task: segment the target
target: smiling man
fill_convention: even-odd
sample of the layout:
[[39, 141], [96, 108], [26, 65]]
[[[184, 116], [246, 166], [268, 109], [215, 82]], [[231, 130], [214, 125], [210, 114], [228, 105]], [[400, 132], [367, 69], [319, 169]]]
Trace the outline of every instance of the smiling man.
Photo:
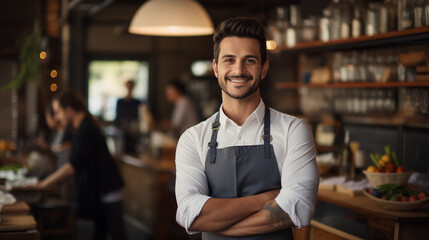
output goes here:
[[305, 123], [299, 119], [272, 109], [265, 105], [260, 95], [260, 84], [264, 79], [269, 68], [269, 62], [266, 58], [266, 39], [263, 26], [252, 18], [233, 18], [220, 23], [214, 35], [214, 53], [213, 68], [222, 92], [222, 104], [218, 112], [205, 121], [187, 130], [181, 137], [178, 143], [176, 155], [176, 196], [178, 205], [177, 220], [190, 234], [203, 231], [202, 239], [293, 239], [291, 227], [302, 227], [308, 225], [314, 212], [319, 177], [315, 160], [316, 151], [312, 135]]

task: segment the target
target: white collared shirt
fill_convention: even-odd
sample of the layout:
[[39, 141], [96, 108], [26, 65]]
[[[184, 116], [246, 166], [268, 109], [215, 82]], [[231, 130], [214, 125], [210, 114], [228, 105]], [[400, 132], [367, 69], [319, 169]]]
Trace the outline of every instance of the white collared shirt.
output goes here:
[[[273, 138], [272, 143], [280, 172], [282, 189], [275, 200], [284, 211], [288, 214], [295, 225], [300, 228], [309, 224], [314, 212], [317, 195], [319, 177], [315, 159], [316, 151], [312, 134], [305, 122], [295, 117], [271, 109], [271, 134]], [[205, 164], [208, 146], [212, 133], [212, 126], [216, 113], [207, 120], [187, 130], [179, 139], [176, 152], [176, 198], [178, 206], [176, 220], [182, 226], [190, 233], [189, 228], [200, 212], [205, 203], [210, 197], [208, 184], [205, 172]], [[259, 106], [247, 119], [243, 125], [239, 126], [225, 115], [221, 105], [220, 110], [220, 127], [217, 139], [219, 149], [231, 146], [256, 145], [263, 145], [265, 105], [261, 99]]]

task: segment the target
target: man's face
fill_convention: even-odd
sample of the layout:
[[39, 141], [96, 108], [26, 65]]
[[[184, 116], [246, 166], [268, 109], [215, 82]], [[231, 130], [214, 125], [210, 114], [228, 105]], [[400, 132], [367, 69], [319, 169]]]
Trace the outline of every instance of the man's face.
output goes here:
[[227, 96], [236, 99], [243, 99], [255, 93], [259, 94], [260, 81], [265, 78], [269, 65], [268, 60], [262, 65], [258, 40], [251, 38], [227, 37], [221, 41], [218, 63], [214, 60], [212, 64], [214, 71], [219, 83], [220, 87]]
[[63, 126], [67, 126], [70, 120], [70, 111], [65, 110], [67, 109], [62, 108], [58, 101], [59, 100], [54, 100], [52, 104], [54, 113], [54, 118]]

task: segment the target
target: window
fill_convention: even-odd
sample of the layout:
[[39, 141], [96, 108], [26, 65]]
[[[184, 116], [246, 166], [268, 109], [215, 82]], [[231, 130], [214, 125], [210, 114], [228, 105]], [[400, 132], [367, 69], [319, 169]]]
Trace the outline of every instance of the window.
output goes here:
[[144, 61], [122, 60], [94, 60], [89, 63], [88, 99], [88, 106], [90, 113], [105, 121], [113, 121], [116, 117], [116, 104], [118, 99], [125, 97], [126, 93], [125, 82], [131, 79], [135, 80], [135, 85], [133, 93], [133, 97], [143, 102], [147, 101], [148, 95], [149, 67], [149, 63]]

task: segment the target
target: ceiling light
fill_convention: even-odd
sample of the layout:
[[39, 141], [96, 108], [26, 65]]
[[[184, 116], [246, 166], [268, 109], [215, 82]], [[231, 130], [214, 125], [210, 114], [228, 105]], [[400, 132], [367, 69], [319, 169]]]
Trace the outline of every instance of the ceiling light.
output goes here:
[[213, 24], [208, 14], [202, 6], [197, 2], [193, 0], [149, 0], [140, 7], [134, 15], [129, 28], [130, 33], [145, 35], [160, 36], [190, 36], [211, 35], [214, 31]]

